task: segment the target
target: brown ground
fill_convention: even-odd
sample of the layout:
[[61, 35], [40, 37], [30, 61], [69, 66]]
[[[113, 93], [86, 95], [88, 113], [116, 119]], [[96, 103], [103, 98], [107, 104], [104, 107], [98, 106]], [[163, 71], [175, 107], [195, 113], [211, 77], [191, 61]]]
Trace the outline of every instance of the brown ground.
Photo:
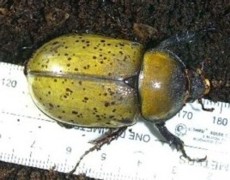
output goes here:
[[[182, 1], [176, 0], [172, 1], [128, 0], [66, 0], [48, 0], [44, 1], [30, 0], [0, 0], [0, 61], [22, 64], [29, 58], [34, 50], [47, 41], [62, 34], [73, 32], [87, 32], [100, 34], [132, 40], [134, 40], [145, 43], [150, 39], [154, 42], [151, 46], [177, 33], [184, 32], [188, 30], [193, 32], [202, 29], [214, 28], [216, 30], [208, 32], [203, 36], [198, 38], [196, 42], [191, 45], [182, 46], [177, 49], [178, 53], [185, 61], [188, 66], [195, 68], [201, 62], [205, 62], [204, 71], [207, 76], [211, 81], [212, 85], [212, 89], [207, 98], [216, 101], [230, 102], [230, 45], [230, 39], [229, 35], [230, 31], [230, 3], [226, 0], [206, 0]], [[0, 179], [66, 179], [64, 174], [10, 164], [1, 162], [0, 165]], [[146, 39], [146, 35], [137, 37], [137, 33], [133, 29], [134, 23], [149, 25], [148, 29], [151, 36]], [[88, 179], [83, 176], [79, 176], [75, 179]]]

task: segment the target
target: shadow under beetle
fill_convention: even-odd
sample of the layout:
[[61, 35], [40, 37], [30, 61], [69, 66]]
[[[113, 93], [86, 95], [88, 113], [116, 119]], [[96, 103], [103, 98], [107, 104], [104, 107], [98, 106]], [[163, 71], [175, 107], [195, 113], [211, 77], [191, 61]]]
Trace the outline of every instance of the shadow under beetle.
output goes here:
[[[39, 109], [50, 117], [64, 124], [95, 128], [100, 127], [111, 129], [106, 134], [93, 141], [94, 146], [83, 154], [73, 170], [72, 173], [76, 170], [81, 160], [90, 152], [94, 150], [99, 149], [105, 144], [110, 142], [115, 139], [130, 126], [136, 123], [137, 119], [141, 118], [152, 122], [170, 145], [181, 151], [184, 157], [191, 161], [203, 161], [207, 158], [195, 159], [188, 156], [184, 149], [184, 144], [182, 140], [169, 132], [165, 125], [165, 121], [171, 118], [182, 109], [186, 102], [190, 102], [198, 99], [201, 103], [201, 98], [210, 91], [210, 86], [209, 80], [205, 78], [201, 70], [187, 69], [179, 57], [166, 47], [176, 44], [185, 43], [190, 41], [195, 37], [194, 33], [186, 33], [179, 36], [177, 35], [166, 40], [160, 43], [158, 47], [144, 51], [143, 45], [136, 42], [90, 34], [71, 34], [62, 36], [54, 39], [45, 44], [34, 53], [32, 57], [27, 63], [25, 67], [25, 74], [28, 81], [30, 93], [33, 100]], [[205, 109], [202, 104], [202, 109], [209, 110], [213, 109]]]

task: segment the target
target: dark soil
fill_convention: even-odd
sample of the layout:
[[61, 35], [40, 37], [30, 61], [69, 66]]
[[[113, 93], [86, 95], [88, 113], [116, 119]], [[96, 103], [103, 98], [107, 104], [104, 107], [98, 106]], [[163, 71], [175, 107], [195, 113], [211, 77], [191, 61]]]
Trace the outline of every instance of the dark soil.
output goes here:
[[[197, 40], [192, 43], [177, 47], [176, 52], [185, 62], [189, 68], [197, 68], [203, 61], [205, 74], [211, 82], [211, 91], [206, 98], [216, 101], [230, 102], [230, 36], [230, 3], [226, 0], [211, 0], [207, 1], [201, 0], [188, 1], [172, 0], [163, 1], [153, 0], [92, 0], [48, 0], [44, 1], [30, 0], [0, 0], [0, 61], [23, 65], [34, 51], [45, 42], [53, 38], [66, 33], [82, 32], [99, 34], [136, 41], [152, 46], [156, 45], [163, 40], [186, 31], [193, 32], [197, 32], [203, 29], [203, 35], [197, 36]], [[64, 174], [4, 163], [0, 163], [0, 179], [67, 179]], [[71, 179], [88, 179], [82, 175]]]

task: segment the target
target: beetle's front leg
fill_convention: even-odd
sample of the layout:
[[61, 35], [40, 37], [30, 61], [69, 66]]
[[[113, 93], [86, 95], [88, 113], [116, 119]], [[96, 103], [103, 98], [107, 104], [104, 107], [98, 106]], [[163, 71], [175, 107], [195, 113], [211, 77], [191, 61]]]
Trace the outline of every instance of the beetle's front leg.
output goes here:
[[174, 135], [169, 131], [165, 125], [164, 121], [163, 123], [160, 123], [156, 124], [157, 129], [158, 129], [161, 134], [170, 145], [171, 146], [176, 148], [177, 150], [182, 152], [182, 155], [190, 161], [192, 161], [201, 162], [206, 160], [206, 155], [204, 158], [200, 158], [196, 159], [197, 158], [192, 158], [189, 156], [187, 154], [184, 148], [184, 143], [181, 139]]
[[180, 44], [188, 43], [194, 41], [196, 37], [197, 37], [195, 32], [187, 31], [180, 34], [177, 34], [163, 41], [159, 44], [158, 48], [163, 49], [167, 49], [169, 47], [174, 46]]
[[179, 34], [177, 34], [163, 41], [159, 44], [158, 48], [163, 49], [167, 49], [169, 47], [177, 45], [182, 44], [190, 43], [194, 41], [198, 38], [200, 38], [207, 34], [207, 32], [214, 31], [215, 31], [215, 28], [213, 27], [208, 27], [192, 32], [194, 31], [186, 31]]
[[123, 127], [111, 129], [103, 135], [96, 139], [92, 141], [89, 142], [93, 144], [94, 144], [91, 148], [86, 151], [85, 152], [80, 158], [76, 165], [75, 166], [69, 173], [69, 174], [73, 174], [76, 170], [83, 158], [91, 152], [95, 150], [99, 150], [103, 145], [108, 144], [119, 137], [127, 128], [127, 126]]

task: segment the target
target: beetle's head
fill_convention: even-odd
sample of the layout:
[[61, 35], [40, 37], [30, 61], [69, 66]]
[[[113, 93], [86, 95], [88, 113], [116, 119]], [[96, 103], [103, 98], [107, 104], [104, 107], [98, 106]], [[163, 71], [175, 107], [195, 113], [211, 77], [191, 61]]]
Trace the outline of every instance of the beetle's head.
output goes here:
[[204, 77], [204, 76], [201, 69], [197, 69], [196, 71], [192, 70], [186, 70], [186, 75], [188, 79], [188, 97], [186, 101], [191, 102], [197, 99], [201, 98], [205, 95], [209, 93], [210, 89], [210, 81]]

